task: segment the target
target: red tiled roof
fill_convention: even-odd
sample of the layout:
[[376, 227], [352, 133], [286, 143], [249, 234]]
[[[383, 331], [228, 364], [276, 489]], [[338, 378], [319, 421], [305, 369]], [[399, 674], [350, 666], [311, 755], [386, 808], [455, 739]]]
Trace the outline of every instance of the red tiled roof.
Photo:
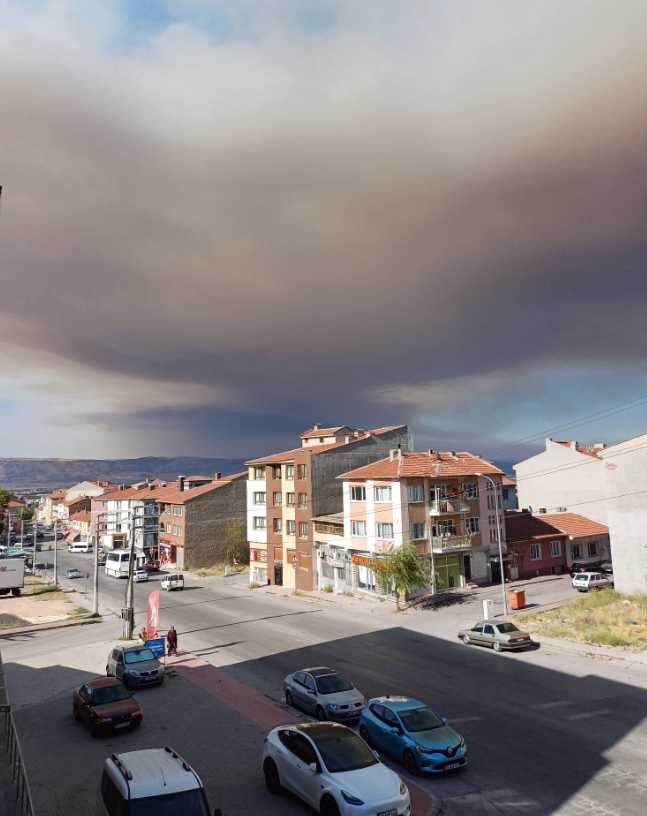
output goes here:
[[79, 496], [72, 499], [67, 499], [63, 501], [63, 504], [68, 507], [70, 507], [76, 504], [81, 502], [85, 502], [89, 501], [92, 497], [83, 496]]
[[49, 493], [47, 497], [54, 501], [64, 499], [66, 491], [65, 489], [56, 489]]
[[402, 453], [402, 458], [386, 458], [344, 473], [336, 478], [341, 479], [357, 480], [368, 479], [392, 479], [418, 477], [440, 478], [466, 476], [482, 473], [490, 475], [501, 475], [502, 471], [490, 462], [467, 452], [437, 452], [431, 453]]
[[403, 425], [395, 425], [369, 430], [356, 437], [352, 435], [348, 442], [344, 440], [336, 442], [297, 448], [282, 452], [261, 457], [247, 461], [246, 464], [251, 465], [258, 465], [279, 463], [292, 461], [297, 453], [305, 450], [310, 453], [315, 454], [322, 453], [332, 449], [338, 448], [368, 439], [371, 435], [379, 436], [407, 426]]
[[23, 508], [26, 506], [24, 502], [20, 500], [16, 499], [11, 499], [4, 505], [8, 508]]
[[526, 511], [507, 511], [505, 515], [506, 537], [507, 544], [513, 544], [517, 542], [523, 542], [531, 540], [537, 540], [563, 538], [565, 534], [550, 523], [539, 517], [533, 515]]
[[236, 480], [247, 476], [246, 470], [245, 472], [224, 477], [217, 481], [212, 481], [207, 484], [198, 486], [187, 490], [181, 491], [175, 487], [175, 489], [161, 488], [153, 491], [154, 498], [163, 503], [174, 504], [184, 504], [207, 493], [225, 486]]
[[[581, 446], [575, 441], [575, 448], [576, 452], [595, 458], [599, 458], [599, 453], [605, 449], [592, 446]], [[572, 441], [568, 440], [552, 440], [557, 444], [570, 448], [572, 445]]]
[[502, 478], [501, 483], [503, 487], [515, 487], [518, 485], [517, 484], [516, 480], [504, 474]]
[[193, 476], [188, 476], [184, 477], [186, 482], [187, 481], [211, 481], [213, 478], [213, 476], [195, 475], [191, 475]]
[[607, 526], [575, 513], [558, 513], [554, 514], [541, 514], [536, 517], [551, 525], [558, 530], [572, 538], [596, 535], [601, 535], [608, 534], [609, 531]]
[[334, 435], [344, 428], [348, 428], [349, 426], [342, 425], [333, 427], [315, 429], [315, 428], [310, 429], [300, 434], [301, 439], [322, 437]]

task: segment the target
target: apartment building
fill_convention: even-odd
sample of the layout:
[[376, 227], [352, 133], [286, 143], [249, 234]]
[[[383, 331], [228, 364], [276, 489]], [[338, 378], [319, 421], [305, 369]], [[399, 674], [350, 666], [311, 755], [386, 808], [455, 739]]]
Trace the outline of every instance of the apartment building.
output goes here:
[[37, 514], [37, 520], [42, 523], [50, 524], [56, 521], [67, 521], [72, 513], [78, 512], [82, 509], [90, 510], [91, 499], [101, 495], [110, 490], [114, 490], [117, 486], [109, 482], [103, 481], [82, 481], [68, 488], [55, 489], [40, 499]]
[[138, 564], [146, 561], [157, 560], [159, 556], [159, 539], [158, 506], [155, 494], [156, 487], [152, 484], [143, 488], [137, 487], [119, 489], [96, 497], [92, 501], [92, 509], [91, 513], [94, 530], [99, 546], [106, 550], [130, 547], [133, 539]]
[[71, 513], [69, 518], [70, 534], [66, 537], [70, 540], [77, 538], [84, 540], [88, 540], [91, 535], [90, 531], [91, 523], [91, 514], [90, 510], [86, 509]]
[[339, 512], [342, 507], [342, 485], [336, 478], [341, 472], [381, 459], [392, 448], [409, 449], [409, 435], [407, 425], [391, 426], [366, 430], [346, 426], [324, 427], [317, 425], [301, 434], [301, 447], [250, 460], [247, 487], [247, 534], [250, 552], [250, 582], [280, 584], [302, 590], [312, 590], [318, 585], [317, 564], [314, 552], [313, 517]]
[[[408, 543], [414, 543], [421, 557], [426, 554], [430, 580], [439, 589], [462, 586], [469, 582], [486, 583], [491, 580], [493, 563], [498, 564], [497, 511], [499, 516], [499, 528], [504, 536], [504, 523], [500, 492], [503, 472], [489, 461], [467, 452], [409, 452], [393, 449], [386, 458], [341, 474], [338, 479], [343, 482], [343, 539], [333, 539], [333, 527], [321, 518], [316, 525], [328, 538], [316, 537], [317, 560], [333, 565], [333, 588], [380, 592], [375, 568], [375, 559]], [[330, 573], [320, 568], [322, 576]]]
[[194, 569], [211, 566], [224, 561], [228, 551], [241, 552], [246, 547], [246, 489], [247, 471], [226, 476], [216, 472], [213, 477], [180, 477], [174, 485], [155, 488], [154, 495], [159, 504], [159, 534], [160, 560], [164, 563], [175, 563], [179, 569]]

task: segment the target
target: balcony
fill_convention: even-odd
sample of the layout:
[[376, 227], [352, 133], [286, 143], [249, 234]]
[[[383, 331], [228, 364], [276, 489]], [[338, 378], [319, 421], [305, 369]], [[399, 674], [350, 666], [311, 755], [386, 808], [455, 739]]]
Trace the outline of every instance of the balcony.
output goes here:
[[443, 499], [431, 502], [429, 512], [430, 516], [437, 516], [457, 514], [466, 512], [470, 509], [464, 500], [460, 499], [449, 500], [447, 499]]
[[456, 552], [470, 550], [472, 546], [472, 536], [468, 535], [450, 535], [446, 536], [432, 536], [432, 549], [434, 554], [448, 554]]

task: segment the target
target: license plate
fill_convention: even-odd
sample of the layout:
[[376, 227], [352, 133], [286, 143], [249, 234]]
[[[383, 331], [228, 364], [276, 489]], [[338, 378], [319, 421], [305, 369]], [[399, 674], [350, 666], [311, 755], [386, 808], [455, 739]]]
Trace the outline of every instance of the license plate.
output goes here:
[[123, 723], [118, 723], [114, 725], [115, 729], [121, 729], [130, 726], [130, 722], [121, 722]]
[[389, 809], [391, 810], [379, 812], [376, 816], [397, 816], [397, 809]]
[[444, 766], [447, 770], [453, 769], [457, 768], [461, 766], [461, 762], [456, 762], [452, 763], [449, 763]]

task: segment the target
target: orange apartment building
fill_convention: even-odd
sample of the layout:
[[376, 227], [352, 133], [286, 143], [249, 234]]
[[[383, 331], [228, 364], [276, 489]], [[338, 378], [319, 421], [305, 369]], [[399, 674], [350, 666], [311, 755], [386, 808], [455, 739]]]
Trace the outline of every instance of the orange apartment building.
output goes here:
[[250, 582], [279, 584], [307, 591], [317, 587], [318, 581], [314, 541], [313, 519], [323, 514], [338, 512], [342, 506], [342, 484], [335, 478], [346, 470], [373, 462], [385, 456], [391, 448], [409, 449], [409, 434], [407, 425], [390, 426], [368, 430], [342, 426], [324, 428], [317, 424], [301, 435], [300, 447], [248, 461], [247, 502], [247, 535], [250, 551]]

